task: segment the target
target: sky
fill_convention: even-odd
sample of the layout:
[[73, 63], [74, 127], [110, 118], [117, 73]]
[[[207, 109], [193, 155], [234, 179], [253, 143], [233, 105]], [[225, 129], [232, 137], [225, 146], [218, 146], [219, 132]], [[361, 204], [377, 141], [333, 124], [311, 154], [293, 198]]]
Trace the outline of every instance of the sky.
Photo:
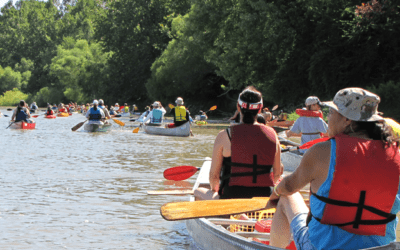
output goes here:
[[[9, 0], [0, 0], [0, 8], [2, 8], [8, 1]], [[13, 5], [16, 1], [17, 0], [13, 0]]]

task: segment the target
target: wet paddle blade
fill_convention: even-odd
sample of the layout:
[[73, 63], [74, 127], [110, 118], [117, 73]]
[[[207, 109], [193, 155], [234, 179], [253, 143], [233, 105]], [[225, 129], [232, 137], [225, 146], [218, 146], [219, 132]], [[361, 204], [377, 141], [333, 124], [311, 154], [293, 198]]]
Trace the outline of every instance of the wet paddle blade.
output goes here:
[[168, 107], [171, 109], [173, 109], [175, 106], [171, 104], [168, 104]]
[[140, 128], [138, 127], [136, 128], [131, 132], [134, 133], [138, 133]]
[[184, 202], [178, 202], [166, 203], [161, 207], [160, 212], [163, 218], [167, 220], [181, 220], [198, 218], [205, 217], [212, 217], [224, 215], [238, 214], [248, 212], [258, 211], [266, 208], [269, 198], [267, 197], [257, 197], [250, 199], [233, 199], [211, 200], [204, 201]]
[[114, 122], [121, 126], [125, 126], [125, 123], [121, 121], [116, 119], [112, 119]]
[[70, 129], [73, 131], [75, 131], [79, 129], [87, 120], [86, 121], [79, 123], [72, 128]]
[[165, 170], [163, 174], [164, 176], [167, 180], [173, 180], [178, 181], [185, 180], [189, 178], [195, 174], [201, 168], [197, 168], [193, 166], [179, 166], [171, 168]]

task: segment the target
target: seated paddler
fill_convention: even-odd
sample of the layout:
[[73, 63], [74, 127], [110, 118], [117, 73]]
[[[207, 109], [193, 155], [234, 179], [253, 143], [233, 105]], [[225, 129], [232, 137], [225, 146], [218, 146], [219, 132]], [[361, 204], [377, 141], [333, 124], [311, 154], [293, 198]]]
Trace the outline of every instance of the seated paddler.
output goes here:
[[[330, 140], [316, 144], [305, 153], [298, 168], [290, 175], [284, 177], [282, 181], [275, 187], [268, 206], [272, 205], [279, 199], [271, 227], [270, 245], [282, 248], [286, 247], [292, 235], [298, 249], [362, 249], [382, 246], [396, 241], [396, 228], [398, 221], [396, 214], [400, 211], [400, 194], [399, 190], [400, 164], [400, 156], [397, 139], [393, 135], [385, 121], [378, 113], [379, 96], [364, 89], [358, 88], [345, 88], [336, 93], [333, 101], [322, 103], [329, 107], [328, 122], [328, 132]], [[298, 191], [310, 184], [310, 210]]]
[[53, 112], [52, 108], [50, 104], [47, 108], [47, 110], [45, 114], [47, 116], [54, 115], [54, 110]]
[[162, 124], [164, 120], [164, 115], [166, 112], [166, 110], [164, 109], [159, 101], [155, 101], [152, 105], [153, 109], [151, 110], [147, 116], [143, 121], [143, 123], [147, 123], [145, 122], [150, 121], [147, 125], [149, 125], [158, 126]]
[[17, 122], [23, 121], [29, 123], [34, 123], [34, 122], [31, 118], [30, 120], [31, 116], [29, 110], [28, 110], [26, 102], [23, 100], [22, 99], [17, 107], [13, 112], [13, 114], [10, 121]]
[[99, 104], [98, 100], [94, 100], [93, 103], [93, 107], [90, 108], [86, 114], [86, 118], [89, 120], [88, 124], [98, 124], [102, 125], [105, 124], [101, 121], [105, 119], [105, 115], [102, 109], [98, 107]]
[[190, 121], [190, 114], [189, 112], [184, 105], [184, 102], [182, 98], [180, 97], [178, 97], [175, 102], [177, 106], [171, 109], [170, 114], [172, 114], [174, 119], [174, 123], [167, 124], [166, 127], [171, 128], [177, 127], [182, 125]]
[[[321, 134], [326, 134], [328, 126], [324, 120], [323, 115], [321, 111], [321, 103], [318, 97], [314, 96], [311, 96], [306, 99], [305, 103], [306, 107], [302, 109], [297, 109], [296, 112], [300, 117], [296, 120], [291, 129], [285, 134], [289, 137], [299, 134], [301, 134], [301, 145], [302, 145], [312, 140], [316, 139], [321, 138]], [[301, 153], [303, 153], [307, 150], [300, 150]]]
[[105, 119], [103, 120], [101, 120], [105, 123], [111, 123], [107, 120], [110, 119], [111, 119], [111, 118], [110, 114], [108, 110], [104, 104], [104, 103], [103, 99], [99, 99], [98, 101], [99, 105], [98, 103], [98, 108], [102, 109], [103, 113], [104, 111]]
[[219, 132], [215, 140], [209, 177], [211, 189], [201, 188], [196, 189], [194, 193], [196, 198], [204, 200], [217, 199], [242, 198], [248, 198], [260, 196], [269, 197], [274, 189], [274, 184], [280, 177], [282, 173], [280, 144], [276, 133], [273, 128], [257, 122], [257, 117], [263, 106], [262, 94], [255, 87], [249, 86], [240, 93], [237, 103], [237, 109], [240, 114], [241, 120], [240, 124], [228, 128]]

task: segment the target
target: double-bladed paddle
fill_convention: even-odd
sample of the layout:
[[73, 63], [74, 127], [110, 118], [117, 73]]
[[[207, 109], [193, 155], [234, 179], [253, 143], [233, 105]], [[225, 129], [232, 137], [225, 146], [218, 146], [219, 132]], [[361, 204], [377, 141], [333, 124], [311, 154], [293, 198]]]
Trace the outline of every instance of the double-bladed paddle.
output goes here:
[[201, 168], [199, 168], [192, 166], [176, 166], [178, 167], [173, 167], [165, 170], [163, 174], [165, 179], [178, 181], [182, 180], [185, 180], [189, 178], [195, 174]]
[[206, 113], [210, 111], [212, 111], [218, 108], [217, 107], [216, 105], [214, 106], [212, 106], [209, 110], [204, 113]]
[[83, 126], [84, 123], [88, 121], [88, 120], [83, 121], [85, 122], [81, 122], [76, 125], [72, 128], [71, 129], [72, 131], [76, 131], [77, 130], [82, 126]]

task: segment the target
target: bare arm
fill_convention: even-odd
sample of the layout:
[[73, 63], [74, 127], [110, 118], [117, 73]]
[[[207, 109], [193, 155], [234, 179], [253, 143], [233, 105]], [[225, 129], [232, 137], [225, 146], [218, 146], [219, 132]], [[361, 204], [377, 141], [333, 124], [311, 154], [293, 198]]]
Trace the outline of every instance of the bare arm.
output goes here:
[[[285, 177], [277, 186], [276, 190], [279, 195], [289, 195], [294, 193], [300, 190], [310, 182], [313, 192], [317, 192], [320, 186], [325, 180], [328, 173], [329, 168], [330, 152], [330, 141], [321, 143], [317, 144], [311, 148], [305, 153], [301, 162], [297, 169], [290, 175]], [[278, 198], [275, 194], [271, 195], [271, 199], [276, 199]]]
[[279, 140], [277, 134], [276, 136], [277, 144], [275, 156], [273, 165], [274, 183], [276, 183], [279, 179], [283, 172], [283, 169], [281, 165], [281, 149]]
[[227, 147], [229, 147], [229, 152], [230, 150], [230, 141], [228, 137], [227, 132], [224, 130], [217, 135], [214, 145], [212, 159], [211, 167], [209, 177], [211, 189], [215, 192], [219, 192], [220, 180], [220, 175], [222, 168], [223, 161], [223, 157], [229, 157]]

